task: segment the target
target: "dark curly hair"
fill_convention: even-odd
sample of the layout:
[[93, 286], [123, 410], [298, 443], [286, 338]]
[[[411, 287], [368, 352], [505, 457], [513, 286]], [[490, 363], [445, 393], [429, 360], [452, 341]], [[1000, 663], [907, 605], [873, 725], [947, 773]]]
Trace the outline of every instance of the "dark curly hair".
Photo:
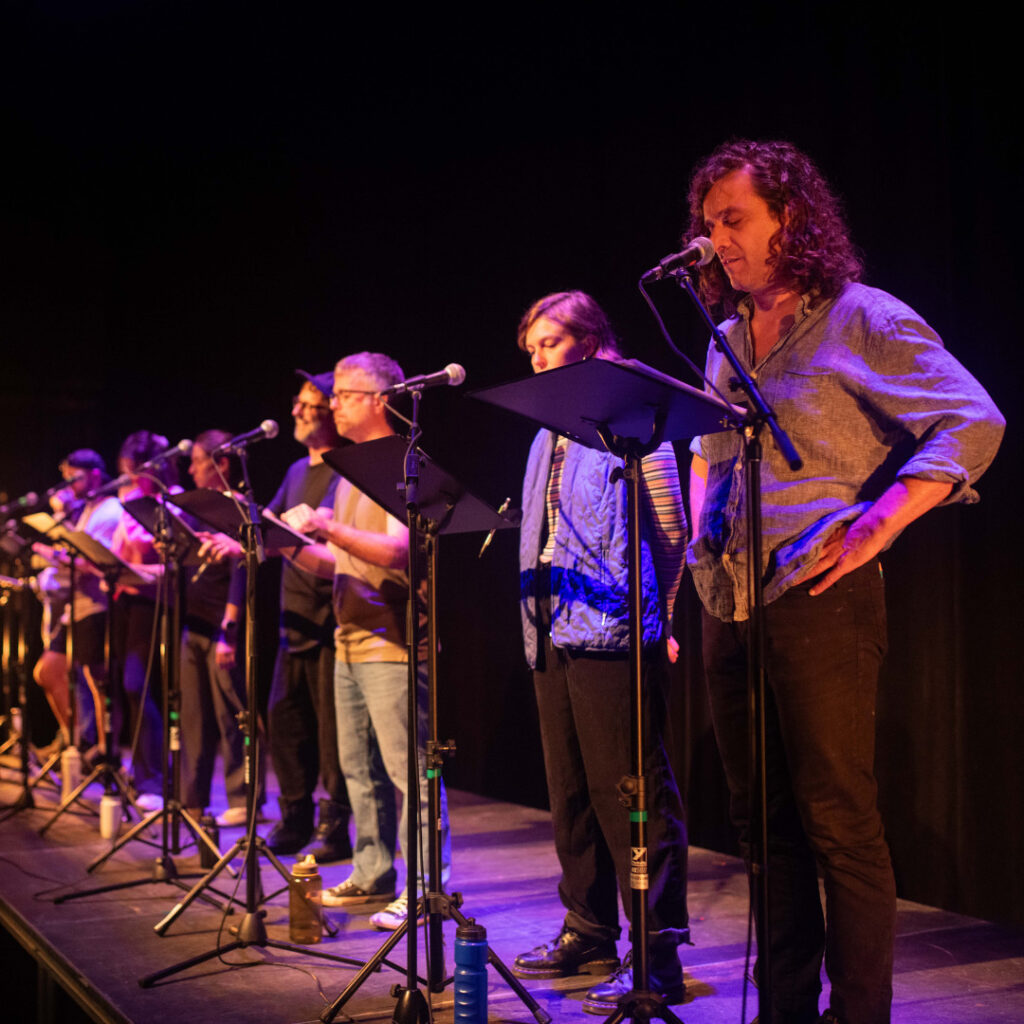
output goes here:
[[[864, 266], [849, 237], [840, 202], [813, 161], [788, 141], [733, 140], [723, 144], [697, 166], [691, 179], [688, 197], [690, 216], [688, 239], [706, 232], [703, 203], [713, 184], [735, 170], [746, 169], [757, 192], [781, 226], [770, 241], [770, 262], [777, 280], [790, 282], [795, 291], [828, 298], [837, 294], [845, 282], [859, 280]], [[734, 312], [740, 293], [733, 289], [718, 259], [699, 269], [699, 281], [702, 298], [711, 305], [720, 303], [728, 314]]]

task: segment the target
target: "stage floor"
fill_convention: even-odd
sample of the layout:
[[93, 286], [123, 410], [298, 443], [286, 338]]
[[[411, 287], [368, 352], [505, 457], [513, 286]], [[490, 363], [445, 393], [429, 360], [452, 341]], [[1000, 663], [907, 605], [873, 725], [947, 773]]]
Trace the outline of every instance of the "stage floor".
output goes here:
[[[250, 946], [191, 968], [143, 990], [138, 979], [232, 940], [227, 928], [239, 921], [198, 900], [160, 937], [152, 930], [184, 894], [164, 881], [55, 904], [54, 897], [80, 889], [151, 877], [158, 850], [134, 841], [89, 876], [84, 867], [107, 848], [94, 817], [67, 813], [41, 838], [36, 832], [49, 816], [53, 796], [41, 794], [36, 809], [20, 812], [0, 824], [0, 923], [89, 1013], [61, 1011], [53, 1019], [126, 1022], [187, 1021], [191, 1024], [295, 1024], [315, 1021], [346, 987], [358, 969], [287, 950]], [[463, 912], [485, 925], [492, 948], [507, 964], [520, 952], [556, 935], [563, 915], [557, 896], [558, 874], [547, 813], [455, 791], [449, 795], [455, 854], [452, 890], [463, 894]], [[901, 900], [896, 958], [894, 1021], [901, 1024], [993, 1024], [1024, 1021], [1024, 934]], [[701, 849], [691, 849], [689, 897], [693, 945], [682, 949], [688, 1000], [674, 1009], [681, 1020], [706, 1024], [739, 1024], [756, 1016], [756, 992], [744, 1016], [741, 1002], [747, 903], [743, 871], [738, 861]], [[313, 949], [362, 961], [372, 956], [389, 936], [370, 927], [367, 914], [328, 911], [339, 932]], [[404, 972], [386, 968], [370, 976], [335, 1019], [391, 1020], [395, 1005], [390, 986], [404, 982]], [[593, 978], [525, 982], [525, 986], [554, 1022], [600, 1020], [581, 1011], [581, 1000]], [[8, 939], [0, 963], [3, 979], [0, 1020], [17, 1024], [32, 1019], [15, 1000], [37, 988], [30, 961], [12, 955]], [[535, 1018], [492, 968], [489, 972], [489, 1020], [527, 1023]], [[266, 931], [271, 940], [287, 941], [287, 892], [266, 903]], [[431, 996], [435, 1022], [453, 1021], [452, 990]], [[322, 868], [326, 885], [346, 878], [348, 866], [341, 864]], [[454, 923], [445, 922], [446, 975], [451, 975]], [[180, 871], [195, 870], [198, 860], [192, 847], [174, 859]], [[261, 873], [268, 893], [279, 888], [278, 873], [265, 861]], [[0, 802], [9, 803], [19, 794], [16, 785], [1, 783]], [[403, 939], [388, 958], [403, 969], [407, 950]], [[240, 829], [221, 829], [222, 849], [240, 836]], [[217, 887], [231, 892], [235, 883], [223, 874]], [[236, 892], [244, 902], [244, 881]]]

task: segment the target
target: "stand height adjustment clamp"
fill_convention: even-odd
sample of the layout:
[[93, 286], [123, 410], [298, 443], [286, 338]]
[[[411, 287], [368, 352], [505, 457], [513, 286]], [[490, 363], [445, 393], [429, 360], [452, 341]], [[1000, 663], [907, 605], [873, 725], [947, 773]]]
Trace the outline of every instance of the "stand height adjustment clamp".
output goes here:
[[646, 808], [647, 783], [646, 775], [626, 775], [619, 782], [616, 787], [619, 794], [619, 802], [631, 810]]

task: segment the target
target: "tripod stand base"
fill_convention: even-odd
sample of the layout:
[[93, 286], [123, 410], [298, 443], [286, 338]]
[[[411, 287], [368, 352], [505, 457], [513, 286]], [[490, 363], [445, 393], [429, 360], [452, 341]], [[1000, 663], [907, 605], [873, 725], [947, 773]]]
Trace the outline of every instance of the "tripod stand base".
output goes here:
[[655, 1019], [682, 1024], [681, 1020], [673, 1012], [660, 994], [649, 991], [632, 990], [619, 1000], [619, 1007], [605, 1019], [605, 1024], [616, 1024], [627, 1019], [635, 1021], [649, 1021]]
[[279, 949], [327, 960], [344, 965], [362, 967], [362, 961], [329, 953], [290, 943], [269, 939], [264, 922], [265, 910], [246, 912], [236, 929], [232, 929], [238, 938], [199, 955], [140, 978], [138, 984], [143, 988], [149, 988], [165, 978], [236, 950], [252, 946]]
[[[320, 1015], [321, 1024], [330, 1024], [345, 1004], [358, 990], [366, 979], [383, 964], [398, 970], [403, 969], [385, 958], [401, 940], [413, 922], [417, 921], [423, 906], [421, 900], [417, 905], [415, 916], [412, 912], [398, 929], [392, 933], [373, 957], [365, 963], [343, 992]], [[531, 1012], [538, 1024], [551, 1024], [551, 1019], [489, 945], [487, 960]], [[460, 893], [429, 895], [427, 905], [430, 909], [427, 915], [429, 929], [433, 919], [448, 917], [465, 926], [469, 920], [459, 909], [463, 901]], [[419, 1012], [417, 1007], [424, 998], [420, 990], [394, 985], [390, 994], [400, 998], [393, 1019], [394, 1024], [412, 1024], [426, 1018], [400, 1016], [400, 1014]], [[431, 991], [442, 991], [445, 984], [431, 985]]]
[[409, 989], [394, 985], [390, 993], [398, 998], [392, 1018], [392, 1024], [425, 1024], [429, 1019], [428, 1007], [424, 995], [420, 989]]

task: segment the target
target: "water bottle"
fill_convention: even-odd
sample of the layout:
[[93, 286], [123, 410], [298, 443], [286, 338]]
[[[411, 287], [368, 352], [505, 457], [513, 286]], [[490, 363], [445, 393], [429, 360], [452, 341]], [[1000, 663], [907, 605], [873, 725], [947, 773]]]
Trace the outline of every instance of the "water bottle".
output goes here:
[[322, 888], [322, 879], [314, 856], [310, 854], [293, 865], [289, 887], [289, 937], [291, 942], [298, 944], [317, 944], [322, 940], [323, 925], [320, 892]]
[[76, 746], [72, 745], [64, 749], [61, 754], [61, 802], [66, 801], [71, 792], [82, 782], [81, 768], [81, 760], [80, 753]]
[[487, 974], [486, 969], [488, 950], [486, 930], [471, 918], [457, 928], [454, 953], [455, 966], [454, 977], [454, 1024], [487, 1024]]
[[108, 840], [117, 838], [120, 832], [123, 812], [121, 798], [115, 793], [105, 792], [100, 801], [100, 823], [99, 828], [101, 837]]

